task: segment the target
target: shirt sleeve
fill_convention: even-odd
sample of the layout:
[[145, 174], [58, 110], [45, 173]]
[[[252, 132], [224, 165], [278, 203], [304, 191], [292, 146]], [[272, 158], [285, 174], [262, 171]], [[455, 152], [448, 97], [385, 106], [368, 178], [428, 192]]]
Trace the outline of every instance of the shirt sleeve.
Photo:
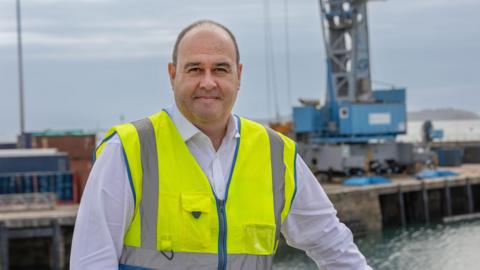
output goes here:
[[134, 202], [124, 159], [122, 146], [118, 136], [114, 135], [106, 144], [102, 153], [96, 161], [89, 176], [81, 201], [78, 212], [73, 235], [70, 262], [70, 270], [95, 270], [102, 269], [109, 270], [118, 269], [119, 260], [122, 250], [125, 231], [128, 226], [133, 215]]
[[335, 209], [315, 177], [299, 155], [297, 155], [297, 193], [293, 202], [290, 213], [286, 218], [282, 227], [282, 232], [285, 237], [288, 244], [296, 248], [304, 250], [309, 257], [314, 260], [320, 269], [335, 270], [371, 270], [366, 261], [365, 257], [362, 255], [353, 241], [353, 237], [351, 231], [337, 218]]

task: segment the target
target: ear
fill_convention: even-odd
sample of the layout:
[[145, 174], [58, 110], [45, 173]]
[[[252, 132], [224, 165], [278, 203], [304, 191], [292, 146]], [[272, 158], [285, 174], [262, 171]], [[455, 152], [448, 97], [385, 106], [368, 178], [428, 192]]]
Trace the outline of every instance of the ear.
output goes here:
[[176, 68], [174, 64], [172, 63], [168, 63], [168, 71], [170, 79], [170, 82], [173, 89], [174, 82], [176, 75]]
[[243, 66], [242, 64], [238, 64], [237, 67], [237, 72], [238, 86], [240, 87], [241, 82], [241, 78], [242, 74]]

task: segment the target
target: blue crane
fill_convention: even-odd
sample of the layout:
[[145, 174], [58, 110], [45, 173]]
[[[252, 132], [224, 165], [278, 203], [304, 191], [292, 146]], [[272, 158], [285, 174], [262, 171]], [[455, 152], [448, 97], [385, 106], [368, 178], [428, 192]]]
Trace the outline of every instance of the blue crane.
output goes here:
[[293, 113], [294, 130], [297, 140], [301, 142], [300, 149], [309, 164], [321, 171], [330, 170], [363, 173], [371, 168], [373, 162], [382, 163], [387, 167], [391, 167], [395, 170], [399, 170], [399, 164], [412, 163], [412, 145], [396, 143], [395, 139], [397, 135], [406, 133], [406, 92], [404, 88], [395, 88], [372, 91], [369, 45], [367, 11], [367, 0], [319, 0], [323, 34], [327, 59], [326, 98], [323, 104], [305, 102], [302, 106], [294, 108]]
[[325, 102], [322, 107], [306, 106], [294, 108], [295, 133], [301, 136], [307, 136], [309, 141], [320, 143], [338, 143], [367, 142], [372, 139], [394, 139], [397, 135], [406, 133], [406, 118], [405, 89], [393, 89], [372, 91], [372, 84], [370, 66], [367, 14], [367, 1], [343, 0], [320, 0], [320, 9], [322, 16], [322, 26], [327, 58], [327, 93]]

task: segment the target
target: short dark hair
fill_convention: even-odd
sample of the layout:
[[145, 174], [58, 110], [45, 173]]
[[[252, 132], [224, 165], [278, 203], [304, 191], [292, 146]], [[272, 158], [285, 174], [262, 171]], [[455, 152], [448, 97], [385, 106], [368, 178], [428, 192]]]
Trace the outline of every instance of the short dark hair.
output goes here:
[[236, 39], [232, 32], [225, 26], [217, 22], [210, 20], [200, 20], [192, 23], [183, 29], [182, 30], [178, 35], [176, 40], [175, 43], [172, 55], [172, 62], [174, 66], [176, 66], [177, 60], [178, 48], [181, 41], [187, 33], [196, 28], [203, 25], [212, 25], [218, 27], [222, 29], [229, 35], [232, 40], [234, 44], [236, 56], [236, 63], [239, 64], [240, 60], [240, 55], [238, 45], [236, 41]]

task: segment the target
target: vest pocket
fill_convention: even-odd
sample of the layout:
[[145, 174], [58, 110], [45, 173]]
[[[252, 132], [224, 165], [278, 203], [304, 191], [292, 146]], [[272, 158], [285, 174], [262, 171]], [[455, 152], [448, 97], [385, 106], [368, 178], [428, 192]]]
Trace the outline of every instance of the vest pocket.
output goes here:
[[273, 254], [274, 247], [275, 243], [275, 225], [267, 224], [244, 224], [245, 233], [245, 237], [244, 241], [245, 245], [245, 251], [250, 254], [264, 255], [268, 255]]
[[212, 227], [212, 212], [211, 214], [212, 203], [210, 194], [206, 193], [182, 193], [181, 196], [182, 214], [183, 226], [182, 230], [183, 246], [187, 251], [203, 251], [209, 248], [211, 243]]

